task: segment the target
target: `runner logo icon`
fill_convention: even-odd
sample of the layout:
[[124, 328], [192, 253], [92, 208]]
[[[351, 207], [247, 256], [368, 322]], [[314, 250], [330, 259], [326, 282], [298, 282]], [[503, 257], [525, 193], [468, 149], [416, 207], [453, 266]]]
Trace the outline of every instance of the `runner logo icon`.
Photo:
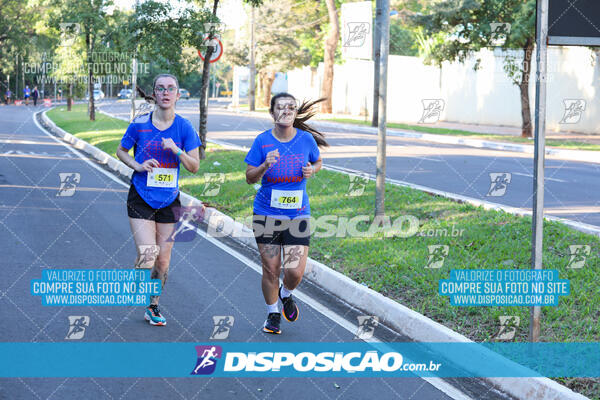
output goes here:
[[196, 346], [196, 351], [198, 356], [197, 363], [194, 369], [191, 373], [191, 375], [207, 375], [211, 374], [215, 371], [217, 363], [217, 359], [220, 359], [222, 355], [222, 350], [221, 346], [208, 346], [205, 345], [201, 346]]

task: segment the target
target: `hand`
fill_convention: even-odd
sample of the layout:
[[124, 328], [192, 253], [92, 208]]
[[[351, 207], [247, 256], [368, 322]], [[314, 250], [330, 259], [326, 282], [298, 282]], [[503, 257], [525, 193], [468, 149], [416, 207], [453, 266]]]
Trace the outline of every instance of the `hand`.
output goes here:
[[161, 167], [157, 160], [153, 159], [149, 159], [138, 165], [140, 166], [135, 170], [138, 172], [152, 172], [152, 169], [156, 167], [157, 168]]
[[180, 150], [171, 138], [162, 138], [162, 148], [166, 150], [170, 150], [175, 154]]
[[275, 149], [267, 154], [265, 162], [262, 164], [265, 164], [268, 170], [273, 164], [277, 162], [279, 157], [280, 157], [278, 149]]
[[309, 161], [307, 164], [307, 165], [302, 167], [303, 176], [306, 180], [307, 179], [311, 177], [315, 174], [315, 169]]

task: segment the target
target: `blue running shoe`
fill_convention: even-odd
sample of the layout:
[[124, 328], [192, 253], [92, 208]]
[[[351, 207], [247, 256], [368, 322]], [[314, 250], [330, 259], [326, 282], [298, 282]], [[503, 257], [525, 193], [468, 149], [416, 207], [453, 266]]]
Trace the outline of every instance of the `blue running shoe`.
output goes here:
[[152, 304], [146, 309], [144, 317], [151, 325], [159, 326], [163, 326], [166, 325], [166, 320], [160, 313], [160, 311], [157, 305], [153, 304]]

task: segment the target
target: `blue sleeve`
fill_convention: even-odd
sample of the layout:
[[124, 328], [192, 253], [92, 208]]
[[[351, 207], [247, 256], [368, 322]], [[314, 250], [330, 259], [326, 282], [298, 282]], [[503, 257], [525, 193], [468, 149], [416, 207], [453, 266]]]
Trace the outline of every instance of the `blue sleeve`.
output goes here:
[[246, 156], [244, 162], [254, 167], [258, 167], [264, 162], [266, 157], [263, 154], [261, 146], [261, 142], [257, 136], [254, 141], [249, 151]]
[[316, 141], [310, 132], [307, 132], [310, 138], [309, 160], [309, 162], [313, 163], [317, 161], [319, 159], [320, 155], [320, 151], [316, 142]]
[[185, 120], [184, 122], [183, 129], [182, 140], [184, 151], [188, 152], [199, 147], [201, 145], [201, 141], [197, 133], [189, 121]]
[[128, 150], [136, 144], [138, 140], [138, 133], [137, 124], [133, 123], [130, 123], [122, 139], [121, 140], [121, 145], [124, 149]]

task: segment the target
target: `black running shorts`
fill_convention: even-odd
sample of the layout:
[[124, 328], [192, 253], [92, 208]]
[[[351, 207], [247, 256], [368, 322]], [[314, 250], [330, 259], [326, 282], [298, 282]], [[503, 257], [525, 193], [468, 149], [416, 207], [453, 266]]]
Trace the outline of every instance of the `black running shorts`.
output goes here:
[[278, 219], [266, 216], [253, 214], [253, 229], [255, 238], [257, 243], [267, 244], [288, 245], [300, 245], [309, 246], [310, 238], [310, 229], [309, 218], [283, 219]]
[[155, 209], [148, 205], [138, 193], [133, 184], [132, 184], [128, 193], [127, 208], [128, 216], [132, 218], [150, 220], [160, 223], [174, 223], [178, 221], [175, 216], [173, 209], [175, 207], [181, 207], [180, 198], [179, 200], [180, 195], [168, 206], [159, 209]]

